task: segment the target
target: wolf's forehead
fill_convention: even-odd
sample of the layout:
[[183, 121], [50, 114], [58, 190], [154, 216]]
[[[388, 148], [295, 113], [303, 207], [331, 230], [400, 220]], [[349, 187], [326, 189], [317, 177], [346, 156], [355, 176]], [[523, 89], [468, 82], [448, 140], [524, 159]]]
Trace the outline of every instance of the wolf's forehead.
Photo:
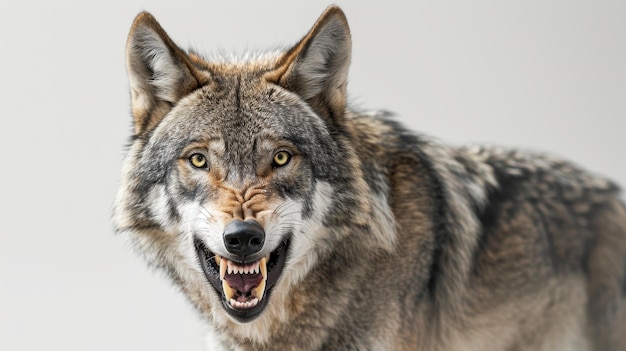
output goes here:
[[172, 116], [166, 122], [165, 128], [170, 139], [178, 141], [186, 140], [190, 141], [221, 140], [226, 150], [249, 151], [253, 144], [267, 138], [276, 139], [292, 139], [294, 133], [298, 134], [298, 139], [306, 138], [306, 125], [311, 124], [311, 119], [316, 119], [298, 99], [281, 89], [262, 80], [257, 75], [245, 72], [232, 72], [215, 76], [215, 85], [204, 87], [184, 99], [176, 106]]
[[272, 94], [271, 89], [263, 90], [257, 87], [250, 89], [244, 84], [238, 87], [226, 87], [218, 93], [209, 92], [197, 99], [200, 106], [194, 109], [198, 116], [193, 117], [202, 125], [202, 129], [222, 135], [225, 140], [239, 140], [243, 138], [249, 138], [259, 134], [265, 134], [269, 132], [280, 133], [284, 131], [286, 125], [294, 123], [302, 114], [302, 109], [297, 105], [289, 104]]
[[279, 109], [273, 109], [263, 101], [255, 101], [252, 105], [241, 103], [237, 105], [229, 101], [198, 101], [177, 107], [176, 112], [165, 121], [158, 132], [160, 138], [185, 143], [190, 142], [217, 141], [226, 149], [244, 149], [250, 146], [257, 140], [266, 138], [281, 139], [288, 133], [285, 113]]

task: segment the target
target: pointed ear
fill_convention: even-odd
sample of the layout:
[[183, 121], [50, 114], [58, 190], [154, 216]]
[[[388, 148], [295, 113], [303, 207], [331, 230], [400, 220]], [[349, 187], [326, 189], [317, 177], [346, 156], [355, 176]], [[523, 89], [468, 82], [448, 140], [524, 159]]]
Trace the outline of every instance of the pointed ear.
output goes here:
[[298, 94], [302, 98], [307, 101], [316, 113], [333, 123], [338, 123], [345, 112], [347, 78], [351, 55], [351, 43], [350, 30], [345, 15], [339, 7], [332, 6], [326, 9], [306, 36], [280, 59], [275, 70], [266, 76], [268, 80]]
[[130, 84], [135, 131], [137, 135], [152, 130], [175, 104], [184, 96], [200, 86], [201, 84], [198, 72], [194, 70], [188, 55], [173, 42], [151, 14], [143, 12], [135, 18], [128, 37], [126, 48], [126, 63]]

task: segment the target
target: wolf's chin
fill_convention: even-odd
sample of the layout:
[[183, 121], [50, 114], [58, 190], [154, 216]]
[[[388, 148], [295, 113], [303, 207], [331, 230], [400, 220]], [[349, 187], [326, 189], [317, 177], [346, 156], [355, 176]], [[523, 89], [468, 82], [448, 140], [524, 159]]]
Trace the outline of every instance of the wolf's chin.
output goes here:
[[199, 261], [206, 278], [221, 298], [222, 303], [227, 313], [236, 321], [244, 323], [252, 321], [262, 313], [267, 305], [273, 288], [282, 273], [289, 247], [290, 239], [288, 235], [281, 242], [276, 249], [269, 254], [254, 261], [240, 262], [230, 260], [216, 255], [209, 250], [199, 238], [195, 238], [194, 242]]

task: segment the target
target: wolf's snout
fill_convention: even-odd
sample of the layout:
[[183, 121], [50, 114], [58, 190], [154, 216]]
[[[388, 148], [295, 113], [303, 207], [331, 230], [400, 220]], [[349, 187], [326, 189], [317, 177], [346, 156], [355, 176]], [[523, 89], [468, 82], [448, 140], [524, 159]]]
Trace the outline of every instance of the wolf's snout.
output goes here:
[[260, 251], [264, 245], [265, 233], [261, 225], [256, 220], [248, 220], [244, 221], [235, 219], [230, 222], [225, 228], [224, 233], [224, 243], [228, 252], [243, 257], [249, 256]]

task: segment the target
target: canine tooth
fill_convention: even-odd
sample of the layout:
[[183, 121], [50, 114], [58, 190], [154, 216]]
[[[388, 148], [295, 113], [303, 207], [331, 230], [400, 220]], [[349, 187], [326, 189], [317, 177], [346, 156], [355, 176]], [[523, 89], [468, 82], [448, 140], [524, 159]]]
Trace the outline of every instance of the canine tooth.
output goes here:
[[221, 258], [221, 260], [219, 264], [220, 268], [220, 280], [222, 280], [223, 282], [226, 273], [227, 267], [227, 261], [225, 258]]
[[262, 275], [265, 281], [267, 278], [267, 259], [268, 258], [264, 257], [259, 261], [260, 270]]
[[230, 287], [227, 282], [226, 280], [222, 280], [222, 286], [226, 299], [230, 300], [231, 299], [235, 296], [236, 292], [236, 290]]
[[259, 301], [263, 298], [265, 290], [267, 278], [267, 261], [266, 257], [263, 257], [259, 262], [259, 270], [260, 270], [263, 277], [262, 281], [261, 281], [257, 287], [253, 289], [253, 294]]
[[266, 279], [264, 278], [259, 284], [256, 288], [254, 288], [252, 292], [253, 294], [259, 301], [262, 300], [262, 299], [264, 295], [266, 284]]
[[221, 257], [219, 255], [215, 255], [215, 261], [217, 265], [220, 265], [221, 261]]

